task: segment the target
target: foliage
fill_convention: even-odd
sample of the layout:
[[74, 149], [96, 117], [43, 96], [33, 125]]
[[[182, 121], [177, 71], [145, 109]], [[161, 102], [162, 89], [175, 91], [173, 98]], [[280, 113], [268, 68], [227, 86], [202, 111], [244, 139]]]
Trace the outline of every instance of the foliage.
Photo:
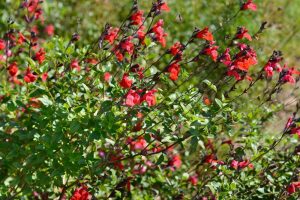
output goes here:
[[[282, 103], [282, 94], [294, 94], [300, 71], [283, 63], [283, 54], [276, 49], [271, 55], [260, 55], [266, 46], [262, 39], [267, 27], [265, 23], [252, 24], [249, 30], [239, 23], [255, 18], [256, 12], [263, 12], [261, 5], [250, 0], [237, 3], [221, 2], [229, 6], [225, 11], [221, 3], [213, 3], [216, 13], [223, 11], [222, 21], [209, 27], [193, 28], [192, 14], [186, 21], [175, 23], [167, 16], [173, 5], [178, 8], [174, 2], [154, 1], [152, 5], [148, 2], [124, 4], [128, 11], [122, 13], [123, 19], [119, 26], [106, 24], [99, 28], [97, 24], [83, 22], [73, 34], [68, 31], [74, 20], [66, 20], [56, 23], [47, 18], [53, 10], [61, 8], [62, 17], [73, 10], [80, 12], [77, 5], [80, 1], [66, 1], [68, 6], [61, 2], [31, 0], [19, 3], [0, 3], [1, 8], [9, 7], [2, 16], [1, 29], [3, 36], [0, 40], [0, 139], [0, 197], [6, 199], [204, 199], [297, 199], [300, 190], [299, 169], [300, 161], [298, 139], [300, 131], [297, 105], [287, 123], [282, 123], [282, 130], [265, 128], [274, 126], [274, 117], [292, 102]], [[209, 12], [204, 9], [202, 21], [211, 24], [217, 15], [209, 19]], [[85, 1], [80, 7], [90, 6], [94, 1]], [[208, 5], [207, 0], [194, 6], [204, 7]], [[103, 15], [112, 8], [107, 7]], [[141, 7], [150, 9], [142, 12]]]

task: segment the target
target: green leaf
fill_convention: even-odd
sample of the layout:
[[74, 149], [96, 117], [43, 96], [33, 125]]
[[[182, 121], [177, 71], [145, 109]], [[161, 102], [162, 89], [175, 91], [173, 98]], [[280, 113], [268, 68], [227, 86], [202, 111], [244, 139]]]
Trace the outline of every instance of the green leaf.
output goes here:
[[165, 155], [162, 153], [158, 159], [156, 163], [156, 165], [160, 165], [164, 160]]
[[80, 128], [80, 126], [79, 122], [73, 121], [72, 121], [70, 125], [70, 132], [73, 133], [77, 132]]
[[220, 108], [224, 107], [223, 106], [222, 102], [218, 99], [216, 98], [215, 97], [215, 101]]
[[40, 100], [44, 106], [45, 104], [46, 108], [48, 106], [53, 105], [53, 103], [49, 98], [48, 96], [44, 95], [41, 97], [37, 99]]
[[202, 82], [206, 84], [209, 88], [216, 92], [217, 92], [217, 87], [208, 80], [207, 79], [202, 81]]

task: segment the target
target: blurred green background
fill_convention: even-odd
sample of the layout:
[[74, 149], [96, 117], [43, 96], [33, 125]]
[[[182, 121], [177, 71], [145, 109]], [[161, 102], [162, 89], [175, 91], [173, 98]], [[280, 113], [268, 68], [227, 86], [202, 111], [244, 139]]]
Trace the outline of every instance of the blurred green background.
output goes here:
[[[258, 12], [244, 12], [231, 23], [226, 26], [223, 31], [218, 31], [217, 38], [221, 39], [227, 34], [231, 34], [235, 32], [237, 26], [244, 26], [249, 29], [250, 33], [255, 33], [259, 28], [263, 20], [268, 22], [268, 28], [256, 44], [256, 46], [263, 49], [261, 55], [266, 56], [270, 55], [274, 49], [279, 49], [283, 51], [289, 63], [296, 64], [299, 59], [299, 48], [298, 48], [300, 36], [299, 30], [300, 26], [300, 0], [256, 0], [255, 2], [258, 6]], [[116, 26], [127, 16], [132, 5], [132, 0], [75, 0], [53, 1], [46, 0], [46, 15], [50, 15], [46, 19], [54, 24], [59, 35], [69, 36], [74, 32], [78, 32], [85, 40], [90, 41], [98, 36], [106, 22]], [[166, 0], [172, 12], [162, 14], [166, 24], [166, 29], [170, 36], [168, 39], [170, 46], [175, 40], [184, 41], [190, 35], [194, 27], [201, 27], [208, 26], [213, 29], [225, 20], [235, 14], [239, 7], [241, 0], [219, 0], [215, 1], [207, 0]], [[139, 0], [140, 7], [146, 12], [150, 8], [152, 0]]]

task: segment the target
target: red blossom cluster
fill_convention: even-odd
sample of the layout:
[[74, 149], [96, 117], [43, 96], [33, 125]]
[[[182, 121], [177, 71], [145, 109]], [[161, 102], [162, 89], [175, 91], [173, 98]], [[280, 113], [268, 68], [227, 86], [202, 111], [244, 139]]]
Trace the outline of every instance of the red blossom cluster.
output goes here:
[[232, 168], [237, 170], [238, 169], [242, 169], [248, 167], [251, 169], [255, 168], [254, 167], [252, 163], [251, 164], [249, 160], [245, 160], [240, 162], [235, 160], [232, 160], [230, 165]]
[[296, 190], [300, 188], [300, 182], [293, 182], [288, 186], [287, 190], [289, 194], [292, 194], [296, 192]]
[[83, 185], [84, 186], [79, 187], [81, 188], [76, 188], [74, 192], [73, 193], [72, 198], [71, 196], [70, 200], [90, 200], [92, 197], [88, 191], [88, 188], [87, 187]]

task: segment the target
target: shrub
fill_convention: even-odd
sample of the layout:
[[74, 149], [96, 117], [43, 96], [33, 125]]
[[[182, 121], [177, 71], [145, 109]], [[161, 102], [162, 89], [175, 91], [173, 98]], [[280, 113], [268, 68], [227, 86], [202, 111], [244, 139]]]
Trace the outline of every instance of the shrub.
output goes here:
[[[238, 27], [236, 32], [224, 39], [224, 35], [218, 36], [218, 32], [230, 25], [231, 21], [246, 12], [253, 12], [259, 9], [253, 1], [249, 0], [241, 3], [235, 13], [220, 26], [196, 28], [185, 42], [174, 41], [173, 45], [167, 47], [167, 39], [171, 37], [164, 31], [164, 22], [159, 16], [171, 9], [163, 0], [156, 0], [148, 12], [141, 11], [136, 0], [119, 28], [107, 24], [92, 44], [79, 43], [83, 38], [76, 32], [67, 40], [57, 36], [53, 25], [44, 23], [42, 1], [32, 0], [21, 3], [19, 18], [8, 20], [0, 44], [1, 75], [0, 99], [1, 105], [0, 150], [1, 181], [0, 196], [5, 199], [110, 199], [120, 198], [133, 199], [278, 199], [286, 198], [296, 199], [299, 192], [299, 148], [297, 144], [300, 133], [298, 113], [298, 106], [281, 131], [270, 132], [264, 128], [283, 107], [278, 98], [284, 89], [291, 90], [287, 85], [294, 85], [298, 81], [299, 71], [283, 63], [283, 57], [281, 51], [275, 51], [265, 63], [259, 63], [256, 51], [249, 44], [264, 32], [266, 24], [261, 24], [253, 34], [244, 27]], [[162, 47], [163, 53], [159, 55]]]

